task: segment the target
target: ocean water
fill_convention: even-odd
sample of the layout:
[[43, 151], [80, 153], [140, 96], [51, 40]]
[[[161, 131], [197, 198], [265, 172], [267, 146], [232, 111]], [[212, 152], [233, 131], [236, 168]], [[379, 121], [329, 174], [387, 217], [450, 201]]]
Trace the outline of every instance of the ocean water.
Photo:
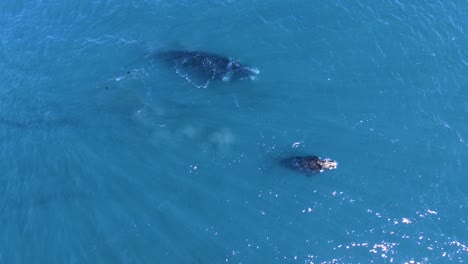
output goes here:
[[[468, 36], [468, 2], [464, 0], [430, 1], [398, 0], [308, 1], [208, 0], [204, 1], [110, 0], [94, 1], [2, 0], [0, 10], [0, 263], [461, 263], [468, 260]], [[153, 53], [165, 49], [199, 50], [220, 54], [259, 68], [258, 80], [233, 82], [211, 81], [206, 88], [197, 88], [191, 77], [182, 78], [171, 68], [154, 59]], [[338, 169], [309, 177], [278, 165], [283, 157], [313, 154], [338, 160]]]

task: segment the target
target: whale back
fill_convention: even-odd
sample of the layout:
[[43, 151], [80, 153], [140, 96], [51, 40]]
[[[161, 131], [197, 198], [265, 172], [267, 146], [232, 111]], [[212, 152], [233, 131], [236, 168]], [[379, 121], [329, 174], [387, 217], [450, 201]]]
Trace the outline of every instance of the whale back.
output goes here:
[[188, 74], [196, 74], [209, 80], [213, 80], [214, 79], [227, 81], [232, 80], [239, 80], [247, 78], [253, 79], [254, 76], [258, 74], [258, 70], [232, 60], [227, 57], [212, 53], [196, 51], [170, 50], [172, 51], [158, 52], [157, 57], [163, 60], [178, 71], [182, 71]]
[[333, 160], [329, 159], [323, 159], [317, 156], [309, 156], [303, 157], [295, 156], [297, 157], [292, 157], [282, 160], [282, 164], [287, 168], [302, 172], [314, 174], [317, 173], [322, 172], [325, 170], [332, 170], [337, 168], [337, 162]]

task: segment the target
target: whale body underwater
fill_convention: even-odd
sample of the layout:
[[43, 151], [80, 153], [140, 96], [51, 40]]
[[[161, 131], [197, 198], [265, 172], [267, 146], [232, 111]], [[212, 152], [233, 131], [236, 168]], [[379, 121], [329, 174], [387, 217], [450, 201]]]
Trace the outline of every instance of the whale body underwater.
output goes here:
[[238, 62], [227, 57], [212, 53], [196, 51], [171, 50], [156, 53], [156, 58], [161, 59], [166, 62], [170, 66], [175, 68], [177, 72], [183, 71], [183, 74], [195, 74], [204, 79], [209, 80], [221, 80], [226, 81], [250, 79], [250, 80], [254, 80], [259, 73], [258, 69]]

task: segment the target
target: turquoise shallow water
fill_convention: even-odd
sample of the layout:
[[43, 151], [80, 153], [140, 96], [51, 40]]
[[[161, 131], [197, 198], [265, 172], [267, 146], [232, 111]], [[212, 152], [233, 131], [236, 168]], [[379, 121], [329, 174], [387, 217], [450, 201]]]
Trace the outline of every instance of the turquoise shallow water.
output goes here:
[[[0, 263], [414, 263], [459, 263], [468, 260], [468, 121], [468, 36], [467, 1], [122, 1], [8, 1], [0, 1], [0, 205]], [[220, 53], [260, 69], [257, 81], [212, 82], [202, 90], [151, 57], [152, 52], [173, 47]], [[310, 177], [282, 168], [277, 161], [284, 156], [313, 154], [338, 160], [339, 169]]]

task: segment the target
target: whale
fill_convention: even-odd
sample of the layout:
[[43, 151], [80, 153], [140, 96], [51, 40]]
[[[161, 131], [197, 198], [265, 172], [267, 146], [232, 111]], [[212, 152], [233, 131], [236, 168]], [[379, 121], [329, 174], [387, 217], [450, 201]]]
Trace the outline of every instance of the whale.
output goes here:
[[337, 168], [338, 164], [337, 162], [331, 159], [327, 158], [323, 159], [317, 156], [293, 156], [295, 157], [290, 157], [282, 160], [281, 163], [286, 167], [290, 169], [308, 174], [314, 174], [322, 172], [326, 170], [333, 170]]
[[225, 81], [244, 80], [248, 79], [252, 80], [256, 79], [259, 72], [257, 68], [246, 65], [224, 56], [208, 52], [196, 51], [173, 50], [156, 52], [156, 57], [166, 62], [171, 67], [175, 68], [177, 73], [188, 74], [194, 74], [205, 80], [221, 80]]

